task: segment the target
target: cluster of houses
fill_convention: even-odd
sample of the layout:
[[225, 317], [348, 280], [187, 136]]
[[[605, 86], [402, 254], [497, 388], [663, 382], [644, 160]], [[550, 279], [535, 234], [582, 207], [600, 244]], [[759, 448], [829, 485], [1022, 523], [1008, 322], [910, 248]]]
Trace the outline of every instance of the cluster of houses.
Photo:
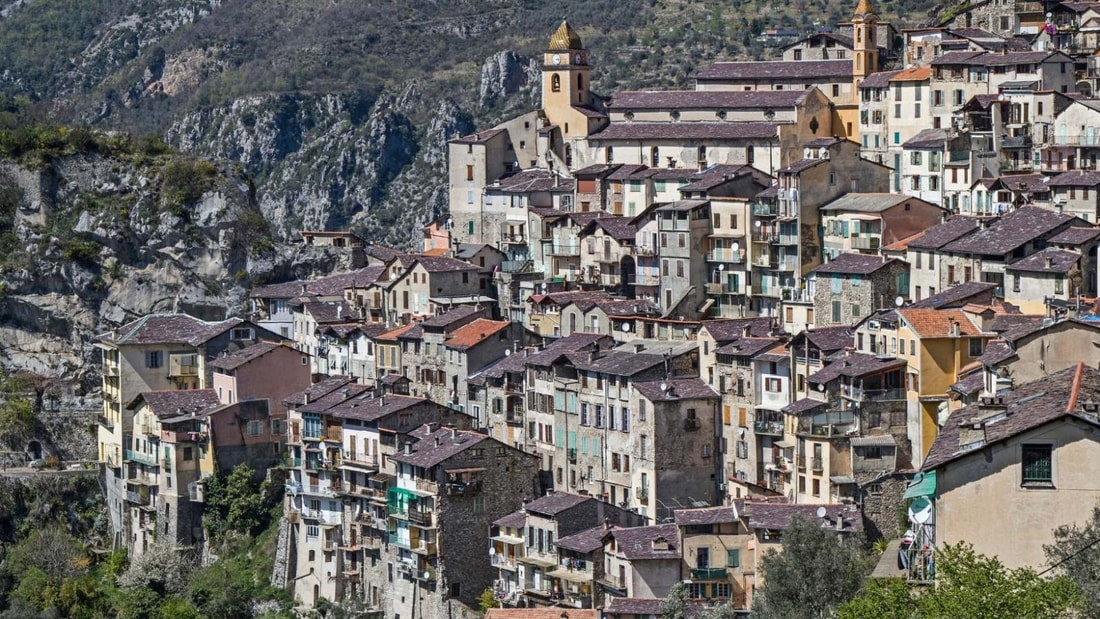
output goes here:
[[489, 591], [504, 606], [599, 610], [609, 617], [652, 617], [672, 586], [685, 581], [694, 603], [728, 603], [747, 610], [762, 577], [755, 566], [798, 515], [839, 533], [911, 540], [905, 575], [919, 582], [934, 578], [926, 553], [939, 544], [964, 540], [1014, 566], [1041, 566], [1053, 526], [1085, 519], [1100, 498], [1095, 428], [1100, 422], [1100, 306], [1097, 301], [1100, 192], [1092, 127], [1100, 127], [1092, 30], [1100, 9], [1086, 3], [974, 2], [940, 27], [898, 31], [860, 0], [850, 25], [788, 44], [781, 61], [712, 63], [698, 71], [695, 90], [591, 94], [589, 52], [566, 22], [553, 35], [543, 56], [541, 108], [449, 144], [450, 215], [424, 228], [424, 247], [415, 253], [382, 247], [345, 232], [304, 232], [303, 242], [350, 254], [354, 270], [313, 279], [257, 286], [245, 316], [216, 322], [183, 315], [147, 315], [101, 336], [104, 409], [96, 430], [116, 545], [139, 554], [165, 535], [181, 546], [202, 545], [203, 479], [241, 463], [285, 477], [285, 516], [274, 577], [306, 608], [323, 599], [350, 602], [395, 618], [456, 616]]

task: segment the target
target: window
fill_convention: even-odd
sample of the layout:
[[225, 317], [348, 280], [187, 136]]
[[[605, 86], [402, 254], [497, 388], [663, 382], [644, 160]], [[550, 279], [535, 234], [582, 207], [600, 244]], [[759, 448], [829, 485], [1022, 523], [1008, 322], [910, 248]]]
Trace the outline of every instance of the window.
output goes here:
[[1058, 275], [1055, 279], [1055, 294], [1064, 294], [1064, 276]]
[[914, 118], [920, 118], [921, 116], [921, 105], [920, 103], [916, 103], [915, 105], [914, 103]]
[[163, 351], [146, 351], [146, 368], [160, 368], [163, 364]]
[[727, 551], [727, 567], [740, 567], [740, 549], [731, 549]]
[[971, 338], [969, 341], [969, 356], [972, 358], [976, 358], [981, 356], [983, 352], [983, 340], [978, 338]]
[[474, 165], [466, 165], [466, 175], [467, 181], [474, 181]]
[[1052, 458], [1052, 445], [1023, 444], [1021, 449], [1022, 481], [1023, 485], [1053, 485]]
[[183, 461], [192, 461], [193, 457], [193, 447], [183, 447]]
[[248, 421], [246, 427], [246, 433], [250, 436], [257, 436], [262, 434], [264, 430], [264, 422], [261, 420], [257, 420], [253, 421]]
[[250, 328], [234, 328], [231, 332], [231, 340], [250, 340], [254, 338], [253, 330]]
[[559, 74], [554, 74], [551, 78], [551, 92], [560, 92], [561, 86], [561, 78]]
[[306, 533], [307, 533], [307, 538], [315, 538], [319, 537], [320, 526], [316, 525], [308, 525]]

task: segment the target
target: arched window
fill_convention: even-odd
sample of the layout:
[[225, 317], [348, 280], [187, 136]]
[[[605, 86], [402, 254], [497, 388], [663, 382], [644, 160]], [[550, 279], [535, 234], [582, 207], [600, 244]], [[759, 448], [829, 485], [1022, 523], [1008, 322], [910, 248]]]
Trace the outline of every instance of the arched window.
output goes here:
[[551, 88], [552, 92], [560, 92], [561, 88], [561, 79], [559, 74], [553, 74], [551, 80]]
[[612, 146], [606, 146], [606, 152], [605, 157], [606, 163], [613, 163], [614, 159], [613, 148]]
[[583, 74], [578, 74], [577, 77], [577, 87], [578, 91], [584, 91]]
[[651, 148], [651, 156], [650, 158], [652, 167], [659, 167], [659, 149], [656, 145]]

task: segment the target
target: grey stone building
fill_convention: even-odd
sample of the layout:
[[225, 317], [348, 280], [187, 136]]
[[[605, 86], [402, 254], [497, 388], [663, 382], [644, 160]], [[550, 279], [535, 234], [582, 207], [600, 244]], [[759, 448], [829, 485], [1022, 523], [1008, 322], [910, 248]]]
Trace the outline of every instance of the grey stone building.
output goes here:
[[857, 254], [841, 254], [832, 260], [817, 267], [810, 273], [809, 290], [813, 300], [817, 326], [849, 325], [863, 319], [877, 309], [892, 306], [897, 296], [908, 297], [908, 283], [909, 267], [908, 263], [895, 259]]

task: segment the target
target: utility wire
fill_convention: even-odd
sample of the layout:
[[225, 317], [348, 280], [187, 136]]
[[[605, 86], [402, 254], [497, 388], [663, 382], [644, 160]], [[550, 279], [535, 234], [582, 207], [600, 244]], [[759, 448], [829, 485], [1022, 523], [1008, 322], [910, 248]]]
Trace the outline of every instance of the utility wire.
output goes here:
[[1086, 550], [1095, 545], [1100, 544], [1100, 538], [1097, 538], [1061, 560], [1039, 573], [1038, 575], [1041, 576], [1051, 571], [1082, 553]]

